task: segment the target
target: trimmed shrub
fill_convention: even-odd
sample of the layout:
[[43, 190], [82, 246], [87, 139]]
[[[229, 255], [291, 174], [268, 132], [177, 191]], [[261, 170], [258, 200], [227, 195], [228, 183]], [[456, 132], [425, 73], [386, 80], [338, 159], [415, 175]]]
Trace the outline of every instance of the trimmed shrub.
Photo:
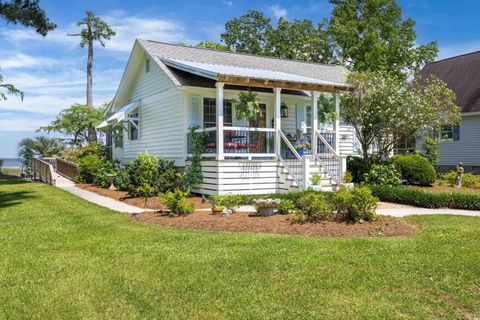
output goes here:
[[[465, 173], [462, 179], [462, 187], [476, 189], [480, 189], [480, 175], [476, 175], [471, 173]], [[446, 184], [450, 186], [454, 186], [456, 175], [456, 171], [452, 171], [447, 173], [439, 175], [441, 179], [446, 182]]]
[[173, 161], [166, 160], [158, 157], [157, 170], [154, 183], [155, 193], [164, 193], [168, 191], [173, 191], [178, 188], [184, 190], [184, 183], [182, 174], [178, 170], [175, 166]]
[[108, 175], [117, 175], [119, 171], [118, 172], [118, 168], [113, 165], [110, 161], [104, 160], [102, 164], [98, 170], [94, 179], [94, 183], [102, 187], [103, 188], [109, 188], [111, 185], [109, 178], [108, 180]]
[[401, 185], [400, 174], [393, 165], [388, 165], [376, 164], [378, 165], [373, 165], [369, 172], [364, 175], [364, 182], [368, 184], [379, 185], [390, 185], [394, 186]]
[[134, 161], [130, 163], [127, 170], [130, 180], [128, 187], [128, 193], [133, 196], [138, 197], [144, 197], [144, 198], [156, 195], [156, 190], [155, 186], [157, 171], [158, 158], [152, 155], [148, 154], [148, 152], [138, 153]]
[[428, 208], [446, 208], [472, 210], [480, 210], [480, 193], [474, 192], [450, 191], [427, 190], [420, 188], [400, 186], [396, 187], [390, 186], [369, 186], [373, 194], [383, 201], [399, 203]]
[[293, 220], [299, 222], [310, 221], [333, 220], [334, 214], [331, 202], [326, 199], [321, 193], [310, 193], [303, 196], [298, 200], [297, 205], [298, 210], [292, 215]]
[[418, 154], [410, 154], [406, 155], [402, 155], [396, 156], [392, 159], [392, 162], [401, 174], [402, 178], [408, 182], [409, 184], [430, 185], [434, 183], [436, 178], [436, 172], [432, 164], [424, 157]]
[[357, 222], [369, 221], [373, 220], [376, 215], [375, 210], [377, 206], [378, 198], [372, 195], [372, 191], [366, 187], [358, 187], [351, 189], [343, 189], [337, 193], [335, 201], [335, 208], [337, 211], [337, 218], [344, 220], [349, 220]]
[[[328, 199], [331, 199], [336, 195], [332, 192], [320, 192], [312, 190], [305, 190], [303, 191], [296, 191], [285, 193], [278, 193], [262, 195], [261, 197], [267, 199], [267, 198], [285, 200], [289, 200], [295, 203], [303, 196], [307, 194], [314, 193], [320, 193]], [[215, 205], [222, 205], [226, 206], [225, 201], [228, 203], [234, 202], [236, 206], [253, 204], [253, 200], [259, 198], [259, 195], [223, 195], [221, 196], [212, 196], [210, 197], [212, 201]]]
[[480, 175], [475, 175], [471, 173], [465, 173], [462, 179], [462, 186], [466, 188], [480, 189]]
[[78, 165], [78, 180], [85, 183], [93, 183], [97, 175], [105, 160], [100, 157], [96, 154], [89, 154], [79, 159], [77, 163]]
[[350, 172], [352, 176], [352, 181], [357, 183], [363, 181], [363, 176], [367, 171], [368, 173], [368, 169], [365, 163], [362, 158], [354, 156], [351, 156], [347, 157], [347, 168], [348, 172]]
[[351, 172], [347, 171], [346, 171], [343, 176], [343, 182], [347, 183], [351, 183], [353, 180], [353, 176]]
[[114, 185], [118, 190], [123, 191], [127, 191], [129, 187], [130, 182], [130, 178], [128, 172], [125, 170], [123, 170], [118, 173], [114, 181]]
[[189, 192], [185, 192], [177, 188], [172, 192], [168, 191], [159, 195], [160, 202], [165, 205], [170, 209], [170, 216], [176, 216], [184, 214], [190, 214], [194, 212], [195, 208], [194, 203], [187, 203], [186, 198]]
[[295, 204], [290, 200], [281, 200], [279, 205], [277, 207], [277, 212], [280, 214], [289, 214], [293, 213], [296, 209]]

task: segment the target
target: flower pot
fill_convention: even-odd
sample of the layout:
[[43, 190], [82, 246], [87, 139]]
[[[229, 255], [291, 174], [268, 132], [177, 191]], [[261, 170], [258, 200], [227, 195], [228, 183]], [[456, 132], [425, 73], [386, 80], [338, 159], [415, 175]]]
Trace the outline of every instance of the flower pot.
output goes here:
[[310, 155], [308, 154], [310, 154], [308, 150], [299, 150], [298, 152], [300, 156]]
[[213, 216], [214, 215], [220, 215], [222, 212], [224, 208], [218, 207], [214, 207], [212, 208], [211, 208]]

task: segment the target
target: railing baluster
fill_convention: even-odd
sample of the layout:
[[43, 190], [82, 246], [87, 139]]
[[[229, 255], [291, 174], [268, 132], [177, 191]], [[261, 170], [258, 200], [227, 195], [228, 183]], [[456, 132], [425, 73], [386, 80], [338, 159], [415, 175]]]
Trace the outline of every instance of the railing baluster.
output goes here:
[[339, 139], [336, 137], [334, 132], [321, 132], [317, 130], [316, 132], [317, 142], [317, 158], [322, 164], [324, 168], [333, 180], [340, 184], [341, 179], [340, 164], [341, 159], [337, 151], [331, 146], [335, 145], [335, 139]]

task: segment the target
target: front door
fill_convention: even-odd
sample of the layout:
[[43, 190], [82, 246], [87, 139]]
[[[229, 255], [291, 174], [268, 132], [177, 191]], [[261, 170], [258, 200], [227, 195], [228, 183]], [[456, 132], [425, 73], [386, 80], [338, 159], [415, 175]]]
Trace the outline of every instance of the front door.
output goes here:
[[[265, 153], [266, 150], [267, 140], [266, 132], [249, 132], [249, 137], [250, 153]], [[260, 112], [257, 116], [257, 119], [248, 122], [248, 127], [262, 128], [266, 128], [267, 115], [266, 112], [266, 104], [260, 104]]]

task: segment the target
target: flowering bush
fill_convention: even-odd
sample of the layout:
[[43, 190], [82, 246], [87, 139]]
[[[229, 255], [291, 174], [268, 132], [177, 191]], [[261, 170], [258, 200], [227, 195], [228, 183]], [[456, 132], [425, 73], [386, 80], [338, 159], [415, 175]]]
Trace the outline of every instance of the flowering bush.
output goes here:
[[387, 165], [377, 164], [372, 166], [372, 167], [368, 173], [364, 174], [364, 179], [365, 183], [369, 184], [378, 185], [386, 185], [397, 186], [401, 184], [400, 174], [393, 165]]

